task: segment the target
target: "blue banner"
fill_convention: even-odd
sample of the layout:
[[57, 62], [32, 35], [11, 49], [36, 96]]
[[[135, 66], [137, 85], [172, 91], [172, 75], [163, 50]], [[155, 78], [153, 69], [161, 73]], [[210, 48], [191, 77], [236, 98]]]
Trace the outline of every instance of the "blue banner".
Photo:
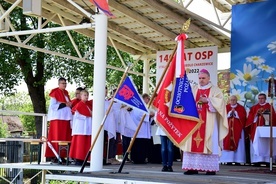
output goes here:
[[186, 72], [183, 78], [175, 78], [175, 82], [174, 80], [175, 85], [173, 85], [172, 98], [171, 103], [169, 109], [169, 115], [175, 117], [186, 118], [184, 119], [198, 120], [199, 117], [194, 98], [189, 81]]
[[131, 107], [135, 108], [144, 112], [148, 112], [148, 110], [143, 100], [137, 91], [132, 81], [128, 75], [120, 87], [116, 95], [115, 94], [115, 99]]
[[258, 94], [263, 93], [268, 94], [268, 83], [264, 81], [269, 78], [271, 74], [275, 74], [276, 64], [275, 66], [276, 56], [276, 36], [275, 32], [276, 26], [275, 22], [276, 14], [276, 0], [268, 0], [259, 2], [244, 4], [239, 4], [232, 7], [232, 20], [231, 43], [231, 70], [230, 79], [231, 95], [236, 95], [239, 103], [249, 110], [252, 106], [258, 102]]

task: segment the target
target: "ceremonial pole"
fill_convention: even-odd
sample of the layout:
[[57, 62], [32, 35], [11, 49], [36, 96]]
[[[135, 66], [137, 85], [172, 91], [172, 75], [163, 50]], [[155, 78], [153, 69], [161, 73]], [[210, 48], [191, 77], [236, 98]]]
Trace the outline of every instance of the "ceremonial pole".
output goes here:
[[270, 99], [271, 97], [270, 112], [270, 142], [269, 140], [270, 144], [270, 152], [269, 157], [270, 155], [269, 162], [269, 171], [272, 172], [273, 156], [273, 126], [272, 128], [273, 122], [273, 99], [275, 95], [274, 92], [275, 94], [275, 85], [274, 76], [275, 75], [271, 74], [271, 78], [270, 80], [271, 86]]
[[[103, 119], [97, 132], [95, 138], [91, 141], [93, 141], [89, 150], [87, 153], [87, 154], [83, 163], [80, 170], [80, 173], [83, 173], [84, 168], [92, 151], [99, 136], [103, 128], [105, 122], [109, 113], [110, 113], [112, 106], [114, 102], [114, 98], [113, 97], [106, 112]], [[128, 66], [125, 71], [118, 86], [114, 95], [114, 97], [117, 93], [121, 85], [127, 76], [128, 71], [130, 68], [130, 66]]]
[[[176, 44], [173, 50], [171, 55], [170, 56], [167, 64], [161, 76], [153, 93], [152, 97], [147, 105], [149, 109], [153, 102], [153, 101], [156, 96], [163, 79], [169, 67], [172, 60], [177, 49], [177, 44]], [[133, 145], [137, 135], [141, 127], [145, 117], [146, 117], [146, 115], [145, 113], [140, 121], [135, 133], [127, 150], [123, 158], [123, 160], [118, 170], [118, 172], [111, 172], [114, 173], [121, 173], [122, 170], [126, 160], [128, 156], [131, 151], [131, 149]], [[190, 19], [188, 19], [183, 25], [182, 29], [181, 29], [180, 33], [183, 33], [187, 31], [189, 27], [190, 23]], [[125, 172], [124, 174], [126, 174]]]
[[271, 74], [271, 78], [269, 80], [269, 84], [270, 90], [267, 92], [270, 93], [271, 100], [270, 111], [270, 172], [274, 171], [273, 170], [273, 111], [274, 113], [273, 109], [274, 99], [275, 93], [274, 95], [275, 91], [275, 81], [274, 76], [275, 75]]

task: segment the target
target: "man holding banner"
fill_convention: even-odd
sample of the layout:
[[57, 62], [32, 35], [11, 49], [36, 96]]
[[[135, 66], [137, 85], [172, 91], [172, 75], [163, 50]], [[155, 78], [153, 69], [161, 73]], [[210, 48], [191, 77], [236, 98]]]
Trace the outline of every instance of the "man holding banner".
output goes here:
[[188, 37], [183, 33], [176, 37], [177, 45], [176, 54], [172, 56], [171, 62], [162, 83], [161, 87], [155, 100], [154, 105], [157, 109], [156, 121], [173, 143], [184, 151], [183, 162], [183, 167], [181, 168], [189, 170], [183, 174], [198, 174], [198, 171], [206, 171], [208, 175], [214, 175], [219, 169], [219, 144], [228, 133], [228, 124], [226, 116], [226, 108], [222, 93], [218, 87], [213, 86], [210, 82], [210, 73], [205, 69], [200, 70], [199, 75], [199, 86], [195, 86], [192, 92], [192, 90], [185, 69], [184, 40]]
[[228, 132], [228, 123], [227, 121], [225, 101], [224, 102], [222, 91], [217, 87], [212, 85], [210, 81], [210, 73], [206, 69], [202, 69], [198, 75], [199, 80], [199, 84], [193, 88], [193, 92], [195, 99], [200, 120], [200, 125], [198, 129], [189, 137], [185, 144], [183, 158], [183, 163], [182, 168], [188, 171], [183, 174], [189, 175], [198, 174], [198, 171], [206, 171], [206, 175], [215, 175], [218, 170], [219, 172], [219, 166], [220, 144]]

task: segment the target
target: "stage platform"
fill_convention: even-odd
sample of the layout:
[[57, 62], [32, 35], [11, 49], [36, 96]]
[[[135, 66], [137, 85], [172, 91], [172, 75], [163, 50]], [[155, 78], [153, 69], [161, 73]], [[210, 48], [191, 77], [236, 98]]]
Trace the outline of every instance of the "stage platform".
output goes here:
[[[71, 173], [51, 175], [47, 174], [46, 177], [46, 181], [53, 180], [70, 180], [82, 182], [90, 182], [112, 184], [152, 184], [156, 183], [161, 184], [200, 184], [204, 183], [221, 184], [276, 184], [276, 169], [274, 166], [274, 172], [270, 172], [268, 167], [239, 166], [231, 165], [220, 165], [220, 172], [213, 176], [207, 175], [203, 171], [197, 175], [184, 175], [181, 166], [181, 162], [175, 162], [173, 168], [175, 172], [161, 172], [162, 166], [161, 164], [138, 164], [127, 163], [123, 169], [121, 174], [116, 173], [120, 165], [110, 165], [104, 166], [104, 170], [95, 172], [88, 172], [80, 173], [72, 171]], [[128, 171], [128, 174], [123, 173]]]
[[[173, 165], [174, 172], [161, 172], [162, 166], [161, 164], [139, 164], [126, 163], [121, 173], [116, 173], [120, 165], [105, 165], [101, 171], [91, 172], [88, 166], [85, 168], [84, 173], [79, 173], [81, 166], [69, 165], [70, 166], [62, 165], [53, 165], [48, 163], [36, 164], [22, 163], [4, 164], [0, 164], [0, 168], [7, 168], [28, 169], [65, 171], [61, 174], [45, 174], [45, 183], [50, 183], [51, 180], [84, 182], [89, 182], [111, 184], [181, 184], [200, 184], [204, 183], [221, 184], [276, 184], [276, 169], [274, 165], [273, 172], [269, 172], [269, 167], [255, 167], [247, 165], [235, 166], [237, 165], [220, 165], [220, 172], [213, 176], [205, 175], [205, 172], [201, 172], [197, 175], [184, 175], [181, 166], [181, 162], [174, 162], [174, 167]], [[128, 171], [128, 174], [124, 173]]]
[[[32, 164], [25, 162], [27, 163], [10, 163], [0, 164], [0, 168], [4, 168], [21, 169], [28, 169], [43, 170], [47, 170], [62, 171], [66, 171], [77, 172], [80, 170], [80, 166], [70, 165], [64, 165], [52, 164], [48, 162], [39, 164], [34, 163]], [[88, 166], [86, 166], [84, 170], [84, 172], [86, 172], [90, 171], [90, 167]]]

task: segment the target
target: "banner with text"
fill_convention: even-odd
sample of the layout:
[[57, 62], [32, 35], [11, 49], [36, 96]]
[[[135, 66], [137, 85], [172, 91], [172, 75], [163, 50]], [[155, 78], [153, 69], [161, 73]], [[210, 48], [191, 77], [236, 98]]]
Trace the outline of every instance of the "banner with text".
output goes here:
[[[198, 82], [198, 73], [202, 68], [207, 69], [210, 73], [210, 78], [212, 83], [216, 85], [217, 83], [217, 55], [218, 51], [217, 47], [204, 47], [202, 48], [185, 49], [185, 64], [186, 72], [190, 81], [191, 85], [197, 84]], [[169, 59], [171, 53], [172, 53], [171, 49], [166, 51], [158, 51], [156, 60], [157, 66], [156, 78], [156, 82], [158, 82], [166, 66]]]

